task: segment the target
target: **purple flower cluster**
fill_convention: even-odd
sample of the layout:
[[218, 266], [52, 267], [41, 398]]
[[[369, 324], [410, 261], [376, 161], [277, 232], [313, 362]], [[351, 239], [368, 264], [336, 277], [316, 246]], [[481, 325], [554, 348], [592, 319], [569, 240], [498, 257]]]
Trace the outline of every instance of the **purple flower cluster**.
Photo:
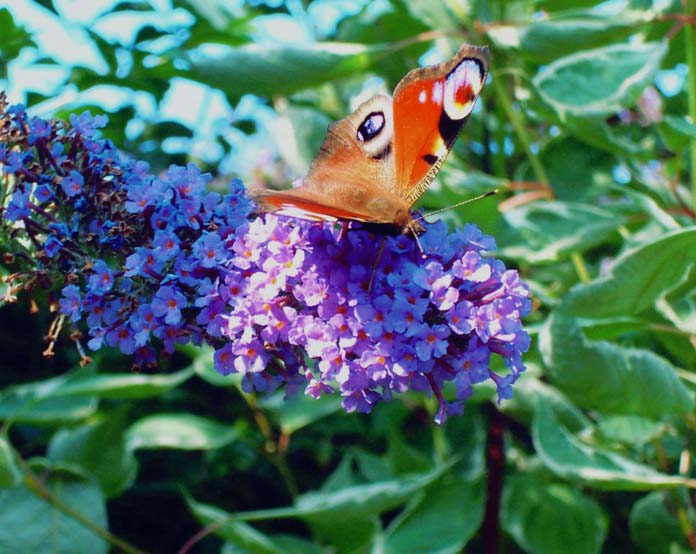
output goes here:
[[[0, 149], [0, 161], [8, 188], [6, 206], [1, 218], [11, 238], [26, 233], [38, 251], [36, 273], [47, 275], [52, 286], [61, 288], [60, 313], [74, 323], [86, 322], [89, 349], [97, 350], [106, 344], [134, 357], [135, 366], [155, 364], [158, 350], [173, 354], [176, 345], [192, 341], [198, 344], [206, 337], [195, 320], [207, 293], [202, 283], [218, 277], [221, 264], [226, 260], [226, 243], [232, 244], [237, 228], [246, 224], [252, 203], [244, 196], [241, 181], [232, 181], [228, 194], [207, 191], [211, 175], [202, 173], [193, 163], [185, 167], [171, 166], [161, 177], [150, 173], [147, 163], [135, 161], [121, 154], [109, 141], [100, 138], [98, 129], [107, 124], [105, 116], [91, 117], [88, 113], [70, 117], [70, 126], [28, 117], [21, 105], [8, 109], [2, 119], [5, 136]], [[10, 280], [26, 286], [28, 273], [18, 272]], [[21, 253], [21, 244], [17, 241], [9, 247]]]
[[[315, 397], [338, 390], [346, 410], [369, 412], [378, 401], [408, 390], [433, 391], [440, 403], [437, 422], [460, 411], [474, 384], [491, 378], [497, 385], [499, 398], [509, 398], [512, 384], [524, 369], [521, 358], [530, 341], [520, 322], [531, 306], [528, 289], [515, 272], [484, 253], [495, 248], [494, 241], [471, 224], [449, 235], [443, 223], [429, 225], [421, 237], [422, 255], [411, 236], [382, 237], [364, 229], [347, 229], [268, 215], [254, 216], [240, 182], [233, 181], [228, 194], [207, 191], [210, 177], [193, 166], [171, 166], [163, 175], [153, 175], [146, 164], [126, 157], [98, 133], [106, 122], [105, 117], [72, 116], [69, 125], [30, 118], [20, 106], [0, 111], [0, 182], [4, 191], [0, 232], [13, 259], [28, 261], [28, 266], [10, 276], [11, 291], [36, 285], [60, 289], [60, 317], [86, 327], [92, 351], [108, 345], [134, 357], [135, 365], [153, 365], [159, 352], [172, 353], [178, 343], [209, 343], [215, 347], [215, 366], [222, 374], [242, 373], [245, 390], [271, 391], [284, 384], [289, 392], [301, 389]], [[498, 354], [509, 367], [503, 376], [490, 370], [491, 354]], [[443, 386], [453, 382], [453, 395], [446, 401]], [[379, 243], [385, 240], [384, 254], [378, 259]]]
[[[369, 412], [378, 401], [408, 390], [432, 390], [440, 402], [437, 422], [461, 410], [463, 401], [472, 394], [472, 385], [491, 378], [497, 385], [499, 398], [509, 398], [512, 384], [524, 369], [520, 355], [529, 348], [529, 338], [519, 319], [530, 311], [529, 291], [515, 270], [507, 270], [501, 261], [481, 256], [483, 251], [495, 249], [494, 241], [472, 224], [450, 235], [442, 222], [430, 225], [420, 239], [425, 252], [422, 256], [412, 236], [380, 237], [359, 228], [342, 234], [333, 227], [269, 215], [252, 220], [247, 231], [234, 240], [227, 273], [209, 298], [233, 307], [232, 312], [218, 314], [208, 332], [229, 339], [214, 355], [218, 371], [243, 373], [247, 389], [270, 390], [282, 383], [292, 386], [306, 385], [305, 391], [315, 397], [339, 389], [345, 410]], [[490, 354], [501, 355], [510, 371], [503, 377], [490, 370]], [[456, 389], [454, 401], [446, 402], [441, 387], [450, 380]], [[379, 241], [386, 240], [383, 257], [377, 259]]]

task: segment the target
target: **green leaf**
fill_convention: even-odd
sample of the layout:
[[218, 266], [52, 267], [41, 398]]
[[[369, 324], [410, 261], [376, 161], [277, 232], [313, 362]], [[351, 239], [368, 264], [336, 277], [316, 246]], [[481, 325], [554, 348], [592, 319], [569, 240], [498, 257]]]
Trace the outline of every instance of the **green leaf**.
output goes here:
[[58, 431], [53, 437], [48, 447], [47, 455], [50, 460], [77, 464], [98, 481], [106, 498], [114, 497], [132, 485], [137, 473], [138, 465], [132, 451], [126, 449], [122, 418], [113, 414], [99, 421], [93, 421], [78, 427]]
[[[236, 552], [255, 554], [284, 554], [283, 550], [275, 543], [271, 537], [257, 530], [250, 525], [242, 521], [235, 521], [234, 515], [215, 506], [198, 502], [187, 494], [185, 498], [188, 507], [202, 526], [207, 527], [215, 524], [215, 534], [237, 547]], [[228, 520], [223, 525], [219, 523]]]
[[425, 195], [429, 195], [432, 191], [437, 193], [432, 194], [433, 198], [428, 198], [427, 205], [437, 207], [447, 207], [452, 204], [472, 196], [483, 194], [498, 189], [504, 189], [510, 181], [476, 170], [466, 171], [457, 168], [454, 163], [446, 163], [438, 174], [436, 182], [426, 190]]
[[[32, 554], [40, 552], [55, 554], [106, 554], [109, 550], [106, 542], [73, 518], [67, 515], [33, 492], [23, 486], [0, 490], [0, 552], [19, 554]], [[104, 501], [97, 485], [73, 474], [63, 471], [42, 472], [42, 485], [61, 501], [100, 527], [106, 528], [107, 524]]]
[[649, 84], [653, 79], [667, 50], [667, 41], [642, 44], [619, 44], [581, 52], [558, 59], [540, 70], [533, 79], [532, 83], [543, 100], [563, 118], [568, 114], [580, 117], [605, 115], [609, 115], [631, 104], [645, 85]]
[[642, 415], [648, 417], [658, 417], [675, 413], [685, 414], [692, 410], [694, 405], [693, 395], [678, 378], [675, 368], [666, 360], [650, 351], [623, 347], [604, 341], [589, 341], [584, 338], [578, 321], [561, 310], [556, 310], [549, 318], [539, 334], [539, 347], [548, 374], [556, 385], [577, 403], [580, 407], [596, 409], [606, 413]]
[[12, 487], [16, 486], [21, 482], [22, 476], [21, 472], [15, 460], [14, 454], [11, 446], [5, 437], [0, 436], [0, 489]]
[[[665, 349], [669, 356], [675, 358], [675, 364], [681, 367], [696, 367], [696, 351], [689, 337], [681, 334], [675, 334], [669, 327], [656, 329], [653, 333], [653, 337], [659, 342], [659, 346]], [[689, 379], [686, 384], [692, 383]], [[684, 374], [680, 374], [683, 378]]]
[[106, 40], [98, 33], [93, 31], [89, 28], [84, 29], [88, 35], [89, 39], [99, 52], [103, 60], [108, 67], [108, 73], [112, 74], [116, 73], [119, 62], [117, 57], [116, 50], [110, 42]]
[[328, 117], [316, 109], [299, 107], [290, 105], [280, 111], [278, 119], [274, 123], [275, 136], [280, 155], [296, 175], [304, 175], [308, 173], [311, 162], [321, 145], [327, 134], [327, 129], [331, 121]]
[[690, 228], [668, 233], [646, 245], [637, 247], [622, 254], [614, 263], [609, 274], [573, 288], [566, 298], [566, 303], [570, 311], [577, 315], [596, 318], [633, 315], [641, 312], [652, 306], [665, 290], [669, 289], [679, 282], [696, 259], [696, 229]]
[[388, 462], [388, 463], [396, 475], [406, 475], [410, 473], [423, 472], [429, 470], [432, 466], [432, 461], [431, 457], [424, 454], [421, 450], [414, 447], [407, 443], [403, 436], [398, 432], [393, 432], [388, 434], [388, 446], [386, 454], [381, 458]]
[[417, 66], [419, 58], [425, 53], [429, 46], [428, 42], [413, 41], [409, 39], [429, 30], [422, 20], [413, 16], [406, 7], [396, 3], [382, 3], [376, 4], [373, 2], [365, 4], [362, 10], [354, 16], [345, 17], [340, 23], [334, 39], [339, 41], [366, 44], [409, 44], [399, 49], [398, 55], [374, 59], [374, 72], [385, 78], [389, 85], [394, 85], [411, 69]]
[[638, 416], [607, 416], [602, 418], [598, 425], [598, 429], [601, 435], [609, 440], [618, 442], [635, 447], [639, 447], [657, 438], [665, 431], [665, 425], [650, 419]]
[[615, 191], [629, 196], [635, 202], [638, 213], [645, 213], [649, 215], [653, 223], [658, 225], [660, 229], [660, 234], [681, 229], [681, 226], [671, 214], [666, 211], [657, 201], [647, 194], [630, 188], [622, 187], [623, 188], [616, 187]]
[[649, 324], [646, 320], [635, 317], [616, 317], [594, 320], [583, 320], [583, 333], [588, 340], [607, 340], [618, 339], [627, 334], [633, 333], [644, 332], [649, 329]]
[[9, 387], [0, 392], [0, 420], [10, 419], [14, 422], [53, 425], [58, 425], [63, 422], [81, 420], [94, 413], [97, 407], [97, 400], [92, 397], [66, 398], [56, 393], [66, 380], [65, 376]]
[[487, 34], [500, 46], [518, 48], [520, 55], [536, 63], [543, 64], [548, 63], [578, 51], [585, 50], [624, 40], [636, 32], [637, 25], [648, 20], [643, 12], [633, 12], [613, 17], [595, 14], [589, 11], [566, 14], [559, 14], [546, 19], [539, 19], [521, 27], [501, 25], [491, 27]]
[[692, 265], [685, 273], [680, 282], [675, 286], [669, 290], [665, 290], [656, 303], [656, 309], [666, 318], [673, 323], [676, 328], [690, 335], [696, 335], [696, 266]]
[[59, 424], [65, 421], [73, 421], [86, 418], [95, 411], [97, 404], [96, 398], [134, 399], [159, 396], [181, 384], [193, 374], [193, 369], [185, 369], [176, 373], [167, 375], [112, 374], [96, 374], [82, 371], [51, 379], [10, 387], [0, 393], [0, 419], [12, 418], [15, 422]]
[[479, 171], [464, 171], [462, 163], [456, 163], [459, 159], [450, 157], [433, 183], [426, 191], [418, 204], [424, 209], [426, 217], [430, 211], [442, 209], [447, 210], [428, 219], [432, 221], [438, 219], [445, 221], [450, 229], [462, 227], [466, 223], [476, 223], [489, 234], [496, 234], [501, 220], [497, 207], [501, 197], [495, 196], [470, 203], [453, 209], [448, 209], [456, 204], [484, 193], [489, 193], [496, 189], [504, 190], [509, 184], [508, 180], [495, 177]]
[[535, 5], [536, 9], [552, 12], [571, 11], [588, 8], [596, 7], [597, 3], [596, 0], [537, 0], [534, 5]]
[[[294, 507], [243, 513], [229, 513], [215, 506], [198, 502], [187, 496], [187, 503], [194, 515], [202, 525], [207, 526], [215, 525], [215, 533], [237, 547], [239, 551], [251, 554], [286, 554], [284, 541], [263, 533], [246, 523], [245, 520], [258, 520], [302, 517]], [[330, 535], [330, 540], [326, 541], [339, 551], [346, 551], [344, 545], [351, 549], [368, 541], [375, 529], [374, 519], [368, 519], [348, 517], [342, 520], [342, 525], [333, 524], [330, 528], [331, 533], [323, 533], [322, 539]], [[317, 532], [315, 527], [315, 537]]]
[[502, 251], [501, 255], [525, 260], [530, 263], [548, 262], [566, 258], [575, 252], [582, 252], [604, 242], [625, 221], [613, 211], [593, 207], [586, 204], [554, 201], [540, 201], [507, 211], [503, 214], [506, 221], [520, 236], [522, 244], [506, 246]]
[[[469, 481], [474, 481], [483, 477], [487, 472], [486, 459], [487, 423], [480, 410], [475, 409], [465, 410], [463, 415], [449, 419], [446, 430], [448, 442], [453, 453], [458, 459], [455, 472], [459, 479]], [[495, 391], [490, 396], [489, 401], [494, 401]]]
[[187, 8], [191, 9], [198, 17], [195, 24], [187, 29], [189, 35], [186, 46], [197, 46], [203, 44], [217, 43], [221, 44], [236, 45], [247, 43], [251, 41], [253, 16], [241, 14], [238, 6], [234, 6], [224, 0], [186, 0]]
[[611, 154], [623, 156], [634, 157], [640, 160], [647, 160], [654, 152], [656, 148], [654, 136], [650, 134], [643, 134], [641, 139], [635, 140], [629, 136], [629, 129], [614, 125], [610, 125], [603, 117], [576, 117], [571, 114], [566, 114], [560, 122], [567, 132], [594, 149], [602, 150]]
[[0, 42], [0, 78], [5, 79], [7, 76], [6, 68], [8, 63], [19, 56], [21, 50], [26, 47], [36, 46], [30, 35], [23, 26], [16, 25], [10, 11], [5, 7], [0, 10], [0, 29], [2, 29], [2, 39]]
[[358, 483], [358, 479], [355, 474], [353, 467], [356, 455], [354, 450], [350, 450], [341, 459], [338, 465], [322, 484], [320, 490], [326, 492], [332, 492], [340, 490]]
[[515, 419], [521, 419], [528, 425], [531, 421], [538, 404], [543, 403], [551, 406], [563, 424], [575, 430], [588, 426], [590, 421], [581, 410], [556, 388], [534, 377], [526, 374], [516, 383], [514, 397], [501, 405], [501, 410], [507, 414], [514, 414]]
[[428, 30], [427, 25], [418, 18], [413, 15], [407, 6], [393, 2], [374, 6], [366, 5], [355, 15], [346, 17], [340, 24], [337, 30], [337, 37], [339, 41], [361, 43], [374, 43], [395, 42], [406, 39]]
[[[288, 518], [301, 518], [307, 520], [318, 535], [329, 539], [332, 545], [341, 544], [353, 547], [366, 542], [375, 529], [375, 516], [398, 507], [412, 500], [418, 494], [422, 493], [452, 467], [454, 460], [431, 471], [373, 483], [353, 485], [330, 491], [324, 490], [302, 494], [297, 498], [294, 506], [253, 512], [228, 513], [216, 507], [203, 504], [188, 499], [188, 503], [201, 523], [208, 525], [230, 519], [227, 523], [216, 528], [216, 533], [233, 543], [241, 540], [258, 541], [260, 545], [253, 552], [278, 552], [268, 536], [257, 537], [255, 529], [239, 524], [243, 521]], [[468, 501], [466, 496], [462, 501]]]
[[368, 46], [350, 43], [312, 43], [298, 44], [265, 43], [247, 45], [237, 48], [225, 48], [221, 53], [191, 56], [190, 67], [191, 78], [221, 89], [232, 98], [238, 98], [246, 93], [269, 97], [289, 94], [303, 89], [317, 86], [327, 81], [339, 79], [368, 69], [376, 55], [386, 53], [386, 47], [379, 45]]
[[54, 392], [55, 396], [94, 396], [99, 398], [126, 399], [138, 399], [159, 396], [178, 386], [190, 378], [194, 374], [193, 369], [188, 368], [172, 374], [152, 374], [148, 375], [142, 374], [89, 374], [80, 372], [70, 376]]
[[[128, 82], [128, 87], [132, 89], [146, 91], [161, 100], [168, 89], [172, 78], [185, 75], [183, 71], [175, 68], [171, 61], [160, 58], [157, 65], [150, 67], [146, 71], [133, 71], [125, 77]], [[119, 88], [124, 86], [124, 76], [109, 73], [102, 75], [91, 69], [82, 67], [73, 67], [70, 73], [69, 81], [83, 91], [97, 86], [112, 85]], [[133, 66], [137, 68], [143, 67], [143, 63], [148, 63], [145, 59], [147, 53], [134, 50], [128, 52], [134, 57]], [[109, 134], [115, 131], [110, 129]]]
[[669, 114], [665, 114], [664, 121], [671, 129], [692, 140], [696, 140], [696, 125], [685, 117], [680, 117]]
[[415, 20], [424, 22], [431, 29], [456, 31], [460, 23], [448, 6], [446, 0], [433, 0], [426, 2], [419, 0], [403, 0], [405, 5]]
[[409, 475], [401, 478], [351, 486], [328, 494], [324, 492], [311, 492], [298, 496], [295, 505], [299, 513], [332, 520], [356, 516], [363, 516], [369, 514], [377, 514], [396, 507], [404, 503], [414, 494], [431, 484], [450, 468], [453, 462], [449, 462], [428, 472]]
[[533, 477], [521, 475], [516, 475], [506, 479], [502, 502], [501, 518], [503, 527], [525, 551], [535, 554], [556, 554], [562, 552], [566, 554], [588, 554], [601, 552], [607, 531], [607, 518], [596, 501], [586, 496], [574, 487], [556, 483], [549, 483]]
[[[387, 481], [395, 478], [395, 471], [392, 467], [388, 458], [362, 449], [356, 449], [355, 456], [355, 461], [358, 469], [356, 483], [362, 483], [366, 480], [369, 482]], [[425, 468], [428, 469], [432, 468], [432, 462]], [[327, 492], [322, 486], [321, 492]]]
[[539, 154], [556, 197], [560, 201], [595, 203], [598, 194], [602, 194], [615, 182], [612, 173], [616, 164], [615, 157], [595, 148], [588, 148], [586, 144], [571, 136], [562, 135], [545, 146]]
[[11, 419], [15, 423], [26, 423], [35, 424], [58, 425], [64, 422], [84, 420], [97, 410], [97, 401], [93, 398], [51, 398], [33, 401], [25, 398], [19, 399], [15, 397], [2, 395], [0, 399], [0, 420]]
[[658, 552], [671, 552], [671, 545], [675, 544], [687, 546], [676, 513], [670, 512], [667, 507], [673, 505], [663, 492], [655, 491], [645, 496], [632, 505], [629, 517], [629, 524], [631, 539], [639, 551], [646, 554], [652, 554]]
[[333, 395], [325, 395], [317, 399], [299, 393], [287, 399], [283, 393], [259, 401], [259, 405], [264, 409], [274, 411], [274, 418], [279, 424], [283, 433], [289, 435], [341, 409], [341, 398]]
[[477, 224], [488, 233], [495, 234], [501, 220], [497, 205], [502, 200], [501, 196], [495, 196], [477, 201], [452, 209], [454, 205], [465, 200], [469, 200], [478, 195], [491, 192], [497, 189], [504, 190], [509, 184], [509, 180], [499, 178], [477, 171], [462, 171], [463, 164], [457, 164], [457, 158], [450, 157], [448, 163], [444, 165], [433, 184], [428, 188], [419, 202], [419, 206], [423, 207], [427, 218], [429, 212], [440, 209], [447, 210], [434, 216], [428, 220], [441, 219], [447, 223], [450, 229], [462, 227], [465, 223], [473, 223]]
[[125, 432], [128, 448], [137, 449], [170, 448], [188, 450], [207, 450], [219, 448], [237, 440], [238, 432], [229, 425], [219, 423], [210, 419], [190, 414], [157, 414], [140, 419]]
[[483, 519], [484, 507], [483, 481], [472, 482], [461, 480], [444, 480], [431, 486], [416, 505], [394, 519], [385, 533], [383, 552], [387, 554], [410, 554], [460, 552], [477, 531]]
[[[327, 554], [327, 549], [321, 544], [295, 536], [278, 534], [272, 537], [274, 548], [273, 552], [281, 554]], [[237, 543], [228, 542], [224, 544], [220, 554], [263, 554], [263, 550], [257, 550], [255, 544], [247, 547]]]
[[646, 465], [640, 464], [617, 454], [582, 443], [562, 426], [555, 417], [550, 407], [540, 404], [532, 425], [532, 435], [535, 449], [546, 467], [561, 477], [572, 480], [584, 482], [596, 488], [610, 490], [650, 490], [660, 488], [675, 488], [684, 486], [691, 481], [682, 477], [663, 474]]
[[343, 519], [328, 519], [308, 517], [307, 522], [311, 530], [311, 534], [318, 543], [329, 544], [338, 552], [372, 552], [376, 544], [383, 544], [383, 531], [380, 519], [372, 515], [361, 516], [353, 515]]

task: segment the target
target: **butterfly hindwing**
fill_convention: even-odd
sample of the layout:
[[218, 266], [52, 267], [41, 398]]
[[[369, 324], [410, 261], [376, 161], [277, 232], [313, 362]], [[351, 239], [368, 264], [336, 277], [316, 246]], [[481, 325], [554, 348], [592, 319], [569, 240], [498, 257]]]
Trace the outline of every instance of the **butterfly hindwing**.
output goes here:
[[255, 195], [254, 199], [264, 210], [274, 212], [281, 215], [314, 221], [326, 221], [333, 222], [343, 219], [362, 221], [369, 221], [369, 215], [348, 210], [326, 202], [323, 197], [300, 188], [284, 191], [266, 191]]
[[434, 66], [412, 70], [398, 84], [393, 97], [395, 165], [396, 192], [411, 205], [420, 197], [430, 184], [444, 161], [461, 129], [473, 108], [485, 81], [488, 69], [488, 49], [464, 45], [452, 59]]
[[253, 195], [262, 208], [283, 214], [313, 220], [333, 221], [343, 219], [377, 223], [396, 223], [408, 215], [408, 207], [403, 198], [393, 193], [394, 172], [393, 121], [391, 97], [379, 95], [362, 104], [349, 116], [332, 124], [328, 130], [327, 136], [312, 164], [309, 173], [298, 187], [287, 191], [261, 191]]

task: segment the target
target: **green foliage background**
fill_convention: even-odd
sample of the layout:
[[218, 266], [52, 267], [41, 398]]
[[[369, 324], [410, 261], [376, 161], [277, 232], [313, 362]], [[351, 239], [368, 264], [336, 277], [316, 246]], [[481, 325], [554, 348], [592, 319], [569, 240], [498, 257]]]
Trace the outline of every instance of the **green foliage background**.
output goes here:
[[[235, 13], [224, 1], [178, 0], [172, 3], [195, 16], [195, 24], [163, 30], [153, 23], [138, 27], [133, 44], [115, 44], [86, 28], [110, 68], [105, 74], [73, 66], [68, 82], [79, 91], [110, 84], [150, 94], [159, 106], [173, 77], [183, 77], [219, 89], [233, 105], [249, 93], [274, 110], [297, 148], [280, 150], [281, 160], [258, 163], [263, 179], [272, 180], [270, 164], [280, 164], [286, 183], [309, 163], [330, 121], [344, 116], [368, 75], [381, 76], [390, 90], [432, 45], [448, 56], [463, 42], [490, 45], [492, 77], [454, 152], [420, 205], [433, 210], [496, 187], [501, 195], [444, 215], [453, 226], [472, 220], [498, 239], [500, 255], [532, 285], [536, 307], [527, 324], [535, 339], [513, 399], [496, 406], [493, 388], [480, 386], [464, 414], [437, 428], [432, 422], [434, 403], [415, 393], [378, 407], [371, 416], [342, 414], [338, 399], [257, 398], [241, 393], [238, 380], [213, 373], [210, 351], [186, 348], [151, 374], [130, 374], [128, 360], [109, 352], [99, 353], [91, 366], [81, 369], [67, 339], [52, 360], [41, 358], [41, 338], [51, 314], [28, 315], [28, 299], [1, 308], [0, 433], [0, 552], [101, 553], [105, 552], [366, 553], [528, 552], [537, 554], [611, 552], [696, 552], [693, 463], [696, 350], [696, 54], [694, 0], [592, 2], [583, 0], [394, 0], [368, 3], [314, 43], [252, 42], [254, 18], [272, 15], [308, 16], [312, 2], [257, 2]], [[111, 111], [108, 134], [119, 146], [158, 167], [188, 160], [185, 153], [167, 154], [162, 143], [171, 136], [194, 137], [198, 130], [173, 121], [150, 119], [135, 136], [124, 133], [136, 113], [133, 104]], [[0, 76], [35, 38], [0, 9]], [[118, 2], [111, 12], [158, 16], [148, 2]], [[656, 86], [656, 78], [677, 75], [678, 88], [667, 93]], [[251, 121], [232, 121], [243, 133], [255, 132]], [[213, 138], [226, 151], [231, 147], [222, 134]], [[29, 106], [45, 99], [30, 93]], [[195, 50], [212, 42], [219, 49]]]

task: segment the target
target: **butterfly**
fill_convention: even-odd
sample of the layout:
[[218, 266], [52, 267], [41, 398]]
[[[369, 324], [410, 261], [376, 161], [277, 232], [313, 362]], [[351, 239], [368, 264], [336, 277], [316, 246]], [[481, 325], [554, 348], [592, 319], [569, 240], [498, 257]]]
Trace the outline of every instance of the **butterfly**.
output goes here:
[[454, 57], [437, 65], [411, 70], [397, 85], [392, 98], [386, 95], [378, 95], [363, 103], [349, 116], [330, 125], [325, 140], [313, 161], [309, 173], [296, 188], [282, 191], [252, 191], [251, 196], [262, 210], [309, 220], [326, 221], [349, 220], [370, 223], [395, 225], [402, 233], [412, 232], [416, 238], [422, 227], [411, 213], [411, 207], [430, 185], [450, 151], [461, 129], [471, 113], [487, 78], [489, 60], [488, 47], [462, 45]]

